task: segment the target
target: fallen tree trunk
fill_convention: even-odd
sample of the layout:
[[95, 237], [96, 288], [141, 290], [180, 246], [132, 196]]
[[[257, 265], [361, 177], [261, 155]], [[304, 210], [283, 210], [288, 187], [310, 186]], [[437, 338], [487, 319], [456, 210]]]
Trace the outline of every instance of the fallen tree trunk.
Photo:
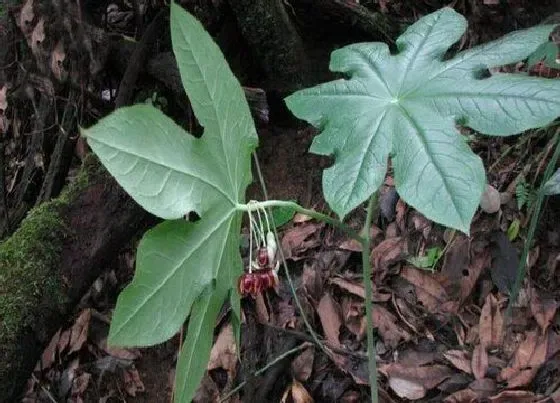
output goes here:
[[99, 164], [92, 154], [86, 158], [76, 181], [58, 198], [32, 210], [16, 232], [0, 246], [0, 402], [15, 402], [49, 339], [64, 322], [76, 304], [91, 284], [101, 273], [105, 264], [135, 233], [151, 224], [153, 219], [132, 200], [126, 194]]

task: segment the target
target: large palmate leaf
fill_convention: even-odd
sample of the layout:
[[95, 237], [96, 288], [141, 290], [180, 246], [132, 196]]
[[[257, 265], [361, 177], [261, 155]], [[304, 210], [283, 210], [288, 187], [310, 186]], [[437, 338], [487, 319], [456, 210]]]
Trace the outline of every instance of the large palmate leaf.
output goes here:
[[396, 187], [402, 198], [429, 218], [446, 225], [467, 232], [484, 188], [485, 176], [482, 162], [469, 148], [456, 127], [457, 122], [489, 135], [509, 135], [549, 123], [560, 114], [560, 81], [497, 73], [485, 78], [486, 69], [524, 59], [547, 39], [552, 26], [543, 26], [513, 33], [491, 43], [459, 53], [449, 60], [444, 58], [449, 47], [460, 39], [466, 28], [466, 20], [450, 8], [444, 8], [421, 19], [410, 27], [397, 40], [398, 53], [392, 56], [384, 43], [364, 43], [347, 46], [332, 53], [330, 67], [332, 71], [346, 73], [350, 79], [341, 79], [297, 92], [286, 99], [287, 105], [295, 115], [320, 128], [323, 132], [314, 139], [310, 151], [317, 154], [334, 156], [336, 162], [323, 174], [323, 191], [331, 207], [341, 218], [370, 196], [382, 183], [387, 168], [388, 156], [392, 158]]
[[[109, 343], [113, 345], [149, 345], [164, 341], [177, 332], [191, 311], [195, 322], [213, 323], [216, 315], [202, 302], [194, 303], [202, 292], [213, 284], [220, 293], [208, 296], [214, 305], [221, 305], [230, 291], [234, 314], [239, 314], [239, 296], [232, 289], [242, 269], [239, 252], [240, 214], [236, 209], [236, 203], [243, 203], [246, 188], [251, 179], [250, 156], [257, 143], [256, 131], [242, 90], [217, 46], [199, 23], [174, 2], [171, 6], [171, 28], [173, 47], [183, 82], [195, 114], [205, 130], [201, 138], [194, 138], [153, 106], [140, 105], [119, 109], [91, 128], [83, 131], [91, 147], [108, 170], [131, 196], [148, 211], [160, 217], [171, 220], [162, 223], [146, 233], [139, 246], [136, 271], [133, 281], [119, 296], [109, 335]], [[200, 220], [188, 223], [182, 216], [192, 211], [198, 213]], [[211, 332], [203, 337], [186, 336], [198, 342], [212, 336]]]

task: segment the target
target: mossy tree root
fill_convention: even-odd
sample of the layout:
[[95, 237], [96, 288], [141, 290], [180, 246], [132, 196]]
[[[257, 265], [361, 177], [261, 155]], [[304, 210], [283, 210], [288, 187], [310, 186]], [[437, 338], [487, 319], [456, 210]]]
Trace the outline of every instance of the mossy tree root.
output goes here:
[[92, 155], [85, 159], [77, 179], [60, 197], [31, 210], [17, 231], [0, 245], [0, 403], [17, 401], [24, 385], [47, 343], [60, 326], [64, 324], [79, 299], [101, 272], [105, 264], [125, 242], [141, 229], [147, 227], [152, 219], [137, 204], [133, 202], [104, 170]]

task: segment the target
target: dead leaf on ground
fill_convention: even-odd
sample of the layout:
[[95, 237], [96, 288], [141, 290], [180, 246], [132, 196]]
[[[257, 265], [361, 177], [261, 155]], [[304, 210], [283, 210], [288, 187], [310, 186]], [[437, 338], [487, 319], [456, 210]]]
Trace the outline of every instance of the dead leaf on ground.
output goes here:
[[507, 382], [507, 389], [513, 389], [528, 385], [533, 379], [541, 365], [544, 364], [547, 358], [548, 346], [548, 335], [539, 335], [537, 331], [530, 331], [526, 333], [526, 337], [524, 341], [520, 343], [514, 355], [512, 363], [509, 367], [502, 369], [499, 375], [498, 380]]
[[45, 23], [44, 18], [40, 18], [40, 19], [33, 29], [31, 36], [30, 46], [33, 54], [37, 57], [41, 55], [41, 45], [45, 39], [45, 35], [44, 24]]
[[470, 374], [472, 373], [471, 358], [467, 352], [462, 350], [449, 350], [442, 354], [454, 367], [466, 373]]
[[361, 252], [362, 250], [362, 244], [358, 241], [352, 238], [342, 242], [339, 246], [339, 249], [348, 250], [348, 251], [357, 252]]
[[490, 397], [488, 401], [491, 403], [535, 403], [537, 399], [533, 392], [523, 391], [512, 391], [506, 390], [493, 397]]
[[42, 354], [41, 359], [37, 364], [35, 369], [36, 371], [48, 369], [51, 367], [55, 360], [57, 349], [61, 334], [61, 329], [59, 329], [51, 339], [48, 345], [44, 350]]
[[65, 81], [67, 74], [64, 66], [64, 62], [66, 58], [66, 53], [63, 42], [59, 41], [52, 52], [51, 57], [51, 62], [50, 64], [52, 73], [53, 73], [57, 80], [61, 81]]
[[379, 334], [385, 343], [394, 348], [402, 341], [409, 341], [412, 336], [399, 325], [396, 316], [389, 312], [387, 309], [380, 305], [374, 303], [372, 315], [373, 326], [378, 329]]
[[379, 370], [388, 378], [390, 387], [399, 397], [414, 400], [420, 399], [424, 397], [428, 391], [434, 388], [448, 378], [453, 375], [453, 370], [447, 366], [439, 365], [434, 365], [422, 367], [412, 366], [404, 366], [398, 363], [393, 363], [380, 366]]
[[207, 369], [210, 370], [221, 368], [227, 372], [228, 376], [228, 381], [232, 381], [235, 379], [237, 366], [237, 351], [232, 325], [228, 323], [227, 325], [223, 326], [211, 350], [210, 356]]
[[109, 355], [116, 358], [123, 360], [134, 361], [141, 356], [140, 350], [131, 348], [132, 349], [117, 347], [113, 347], [107, 346], [107, 339], [103, 339], [99, 347]]
[[444, 287], [429, 273], [425, 271], [406, 266], [401, 269], [400, 276], [409, 282], [414, 285], [416, 296], [420, 304], [421, 304], [431, 312], [436, 312], [441, 311], [443, 306], [449, 299]]
[[485, 378], [486, 373], [488, 369], [489, 364], [488, 363], [488, 355], [485, 347], [479, 344], [473, 349], [472, 360], [472, 372], [475, 377], [475, 379], [479, 380]]
[[368, 364], [367, 357], [357, 357], [350, 355], [346, 355], [330, 352], [329, 356], [331, 359], [337, 366], [340, 369], [345, 373], [350, 375], [355, 382], [360, 385], [366, 385], [369, 383], [368, 374]]
[[313, 403], [314, 401], [309, 393], [301, 383], [294, 379], [291, 384], [285, 391], [281, 399], [281, 403]]
[[92, 376], [90, 373], [85, 372], [75, 378], [72, 384], [72, 388], [71, 395], [74, 398], [81, 397], [83, 394], [87, 389], [91, 380]]
[[447, 397], [443, 402], [446, 403], [462, 403], [469, 402], [482, 401], [487, 398], [495, 394], [497, 389], [496, 383], [493, 379], [486, 378], [482, 379], [476, 380], [470, 383], [468, 388], [458, 391]]
[[[199, 386], [196, 391], [195, 395], [193, 398], [193, 403], [199, 403], [216, 402], [219, 400], [220, 394], [217, 386], [210, 376], [206, 373], [203, 377], [201, 382]], [[228, 400], [228, 403], [232, 403], [236, 401], [234, 398]], [[171, 386], [174, 382], [174, 376], [171, 380]]]
[[556, 313], [558, 307], [558, 303], [552, 298], [545, 296], [541, 297], [539, 292], [538, 292], [533, 288], [531, 288], [530, 306], [532, 314], [540, 327], [544, 333], [552, 321]]
[[514, 286], [516, 280], [519, 263], [519, 259], [517, 250], [509, 240], [506, 234], [500, 231], [493, 232], [491, 237], [492, 241], [492, 259], [491, 276], [494, 283], [503, 294], [509, 294]]
[[325, 337], [330, 344], [334, 347], [340, 347], [341, 345], [339, 340], [340, 330], [342, 323], [340, 306], [337, 303], [327, 291], [322, 297], [317, 308], [317, 312], [321, 322]]
[[309, 347], [304, 350], [293, 360], [291, 364], [291, 368], [294, 378], [301, 382], [304, 382], [308, 380], [313, 370], [313, 366], [315, 351], [313, 344], [309, 344]]
[[319, 300], [322, 294], [323, 290], [323, 283], [320, 272], [314, 263], [315, 261], [314, 259], [312, 263], [305, 262], [302, 277], [302, 284], [305, 289], [307, 293], [315, 302]]
[[329, 283], [336, 285], [341, 288], [365, 300], [365, 290], [363, 284], [360, 282], [351, 281], [344, 278], [338, 277], [334, 277], [329, 279]]
[[384, 270], [390, 265], [402, 259], [408, 255], [408, 245], [406, 239], [399, 237], [395, 237], [386, 239], [383, 241], [373, 249], [370, 256], [370, 260], [375, 270]]
[[19, 18], [16, 19], [16, 23], [20, 28], [25, 36], [32, 32], [33, 27], [31, 25], [35, 17], [34, 10], [33, 12], [34, 0], [27, 0], [23, 6], [20, 11]]
[[134, 368], [124, 370], [123, 375], [125, 390], [129, 396], [135, 397], [137, 393], [141, 393], [145, 391], [145, 387], [143, 383], [140, 378], [138, 371]]
[[70, 330], [69, 350], [68, 354], [75, 352], [80, 351], [84, 344], [87, 340], [91, 315], [92, 314], [91, 309], [84, 309], [78, 317]]
[[285, 258], [295, 260], [301, 259], [302, 254], [309, 249], [320, 245], [320, 238], [311, 236], [315, 234], [323, 227], [323, 223], [304, 223], [306, 224], [296, 226], [289, 229], [283, 235], [281, 243]]
[[356, 336], [358, 341], [362, 340], [365, 334], [365, 329], [364, 324], [365, 320], [364, 311], [365, 309], [363, 301], [358, 301], [357, 298], [349, 296], [343, 296], [341, 303], [341, 309], [342, 315], [346, 328]]
[[480, 315], [479, 326], [479, 330], [480, 344], [485, 348], [501, 347], [503, 341], [504, 331], [503, 327], [504, 321], [502, 313], [498, 304], [498, 300], [492, 294], [488, 294]]

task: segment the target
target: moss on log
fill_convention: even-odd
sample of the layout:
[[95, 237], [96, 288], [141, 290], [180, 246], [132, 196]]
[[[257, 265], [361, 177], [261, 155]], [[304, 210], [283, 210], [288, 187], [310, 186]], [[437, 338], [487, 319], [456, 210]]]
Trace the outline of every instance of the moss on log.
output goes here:
[[112, 257], [119, 247], [141, 228], [148, 224], [149, 218], [124, 192], [104, 170], [93, 156], [87, 156], [74, 183], [58, 198], [32, 210], [16, 232], [0, 245], [0, 402], [16, 402], [23, 387], [48, 341], [67, 318], [77, 301], [102, 270], [103, 263]]

